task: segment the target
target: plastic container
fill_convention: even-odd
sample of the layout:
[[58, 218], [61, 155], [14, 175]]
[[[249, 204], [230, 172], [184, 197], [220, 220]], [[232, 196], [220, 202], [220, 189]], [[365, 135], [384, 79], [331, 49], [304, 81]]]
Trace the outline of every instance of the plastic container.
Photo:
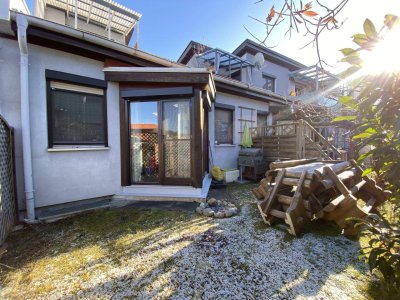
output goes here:
[[226, 183], [230, 183], [233, 182], [239, 178], [239, 170], [235, 169], [224, 169], [223, 171], [224, 175], [224, 179]]

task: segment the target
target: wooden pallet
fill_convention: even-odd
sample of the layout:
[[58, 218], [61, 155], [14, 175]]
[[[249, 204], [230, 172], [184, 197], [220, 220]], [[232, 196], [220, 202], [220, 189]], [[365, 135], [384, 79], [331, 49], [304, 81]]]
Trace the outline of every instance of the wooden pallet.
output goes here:
[[[278, 219], [282, 219], [289, 226], [288, 230], [290, 234], [297, 235], [301, 233], [303, 225], [315, 218], [333, 221], [341, 227], [345, 235], [354, 235], [358, 233], [349, 218], [363, 218], [372, 212], [388, 198], [389, 193], [376, 185], [375, 181], [367, 177], [362, 177], [363, 170], [353, 161], [336, 162], [328, 161], [317, 161], [317, 159], [298, 160], [274, 162], [270, 165], [271, 169], [265, 173], [265, 178], [261, 180], [259, 187], [253, 189], [253, 193], [258, 200], [257, 206], [265, 223], [271, 225]], [[360, 206], [358, 199], [364, 200], [364, 205]]]

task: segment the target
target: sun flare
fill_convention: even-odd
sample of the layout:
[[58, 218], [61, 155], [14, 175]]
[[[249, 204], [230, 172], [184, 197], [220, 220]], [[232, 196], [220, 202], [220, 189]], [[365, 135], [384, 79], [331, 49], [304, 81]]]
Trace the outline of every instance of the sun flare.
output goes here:
[[397, 27], [387, 32], [385, 36], [376, 46], [372, 51], [362, 51], [360, 55], [364, 62], [363, 73], [366, 74], [376, 74], [388, 72], [400, 72], [400, 45], [399, 41], [400, 35], [400, 26]]

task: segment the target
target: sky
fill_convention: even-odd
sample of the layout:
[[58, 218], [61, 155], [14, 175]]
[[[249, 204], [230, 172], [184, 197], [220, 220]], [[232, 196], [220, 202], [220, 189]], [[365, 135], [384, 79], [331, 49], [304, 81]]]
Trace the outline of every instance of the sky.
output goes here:
[[[265, 35], [265, 26], [251, 19], [249, 16], [264, 20], [273, 4], [277, 9], [284, 0], [266, 0], [255, 4], [256, 0], [118, 0], [119, 3], [133, 9], [142, 14], [140, 24], [139, 49], [172, 60], [177, 60], [189, 42], [193, 40], [212, 47], [217, 47], [231, 52], [247, 38], [254, 39], [244, 28], [245, 25], [258, 39], [263, 39]], [[339, 23], [344, 22], [339, 30], [327, 32], [321, 37], [321, 53], [325, 61], [332, 65], [332, 71], [339, 70], [344, 66], [335, 67], [342, 56], [338, 50], [347, 47], [353, 47], [351, 36], [362, 31], [362, 23], [368, 16], [379, 28], [382, 23], [384, 15], [388, 13], [400, 15], [400, 0], [349, 0], [348, 4], [337, 18]], [[294, 32], [290, 39], [285, 34], [288, 25], [283, 23], [275, 29], [273, 34], [267, 41], [267, 46], [280, 53], [308, 65], [316, 64], [317, 60], [315, 49], [312, 45], [300, 50], [311, 38]], [[321, 2], [332, 6], [340, 0], [321, 0]], [[31, 12], [33, 0], [26, 0]], [[134, 35], [132, 44], [136, 39], [136, 35]], [[318, 5], [314, 0], [314, 6]]]

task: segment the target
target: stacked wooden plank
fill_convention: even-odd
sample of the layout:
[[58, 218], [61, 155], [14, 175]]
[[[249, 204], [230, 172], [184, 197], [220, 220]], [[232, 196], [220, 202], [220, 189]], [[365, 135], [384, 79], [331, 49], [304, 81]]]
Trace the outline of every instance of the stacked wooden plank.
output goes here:
[[349, 218], [363, 218], [373, 211], [387, 199], [389, 193], [377, 186], [374, 180], [362, 175], [363, 171], [354, 160], [341, 162], [325, 161], [319, 161], [315, 159], [301, 159], [303, 160], [280, 161], [271, 163], [264, 179], [262, 179], [258, 188], [253, 189], [253, 193], [259, 201], [257, 204], [264, 222], [271, 226], [278, 219], [283, 219], [289, 226], [289, 232], [294, 235], [298, 235], [305, 223], [318, 218], [336, 222], [344, 231], [345, 235], [356, 235], [357, 231]]

